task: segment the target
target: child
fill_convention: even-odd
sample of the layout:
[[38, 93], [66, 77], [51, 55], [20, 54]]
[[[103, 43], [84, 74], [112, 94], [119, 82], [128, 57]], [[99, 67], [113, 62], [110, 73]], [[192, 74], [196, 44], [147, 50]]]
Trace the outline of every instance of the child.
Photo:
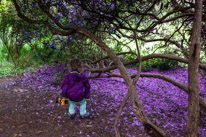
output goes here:
[[78, 59], [74, 59], [70, 62], [71, 70], [72, 70], [64, 79], [61, 86], [62, 92], [62, 97], [68, 98], [69, 100], [69, 115], [70, 119], [74, 119], [75, 113], [75, 107], [76, 103], [79, 103], [80, 105], [80, 117], [81, 119], [88, 118], [90, 114], [86, 110], [86, 102], [89, 98], [90, 94], [90, 86], [89, 81], [87, 77], [81, 73], [83, 69], [83, 67], [81, 61]]

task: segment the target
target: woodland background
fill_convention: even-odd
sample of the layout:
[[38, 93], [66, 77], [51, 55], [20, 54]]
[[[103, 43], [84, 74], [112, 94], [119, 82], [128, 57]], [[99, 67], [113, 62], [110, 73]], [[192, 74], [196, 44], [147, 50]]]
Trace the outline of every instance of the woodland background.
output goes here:
[[[14, 83], [9, 84], [13, 91], [21, 92], [22, 86], [28, 87], [32, 89], [28, 95], [37, 91], [44, 95], [44, 89], [48, 90], [52, 93], [59, 89], [62, 80], [68, 71], [68, 63], [73, 58], [79, 58], [84, 62], [85, 72], [91, 80], [95, 97], [102, 101], [115, 102], [110, 97], [117, 99], [118, 101], [111, 110], [115, 110], [112, 125], [114, 132], [112, 136], [127, 136], [120, 126], [124, 123], [119, 121], [124, 113], [125, 105], [130, 109], [131, 114], [126, 117], [141, 127], [144, 127], [139, 134], [143, 134], [151, 136], [202, 136], [206, 135], [205, 123], [206, 111], [206, 10], [206, 1], [204, 0], [139, 0], [65, 0], [30, 0], [1, 0], [0, 5], [0, 77], [2, 80], [15, 76]], [[168, 118], [174, 116], [180, 118], [179, 113], [184, 113], [184, 124], [180, 127], [175, 126], [167, 121], [158, 122], [155, 120], [168, 111], [163, 104], [156, 114], [155, 109], [161, 101], [154, 106], [154, 101], [143, 101], [149, 94], [145, 96], [146, 87], [151, 88], [146, 92], [150, 92], [151, 97], [155, 95], [156, 99], [162, 99], [170, 105], [175, 104], [179, 104], [176, 110], [172, 110], [173, 115], [169, 114]], [[173, 96], [168, 94], [173, 88], [177, 88], [173, 95], [178, 91], [178, 95], [173, 101], [169, 100]], [[98, 94], [98, 90], [103, 89], [100, 80], [105, 80], [105, 86], [109, 87]], [[7, 85], [0, 95], [10, 97], [3, 91], [7, 90]], [[55, 87], [46, 89], [48, 83]], [[38, 84], [33, 84], [40, 79], [43, 80]], [[2, 119], [9, 109], [2, 113]], [[165, 87], [158, 89], [162, 82]], [[181, 98], [184, 98], [184, 104], [181, 104]], [[115, 84], [117, 84], [113, 91], [110, 91]], [[163, 93], [163, 88], [168, 88], [168, 90]], [[14, 136], [19, 136], [20, 133], [14, 133]], [[53, 103], [52, 99], [48, 99], [49, 103]], [[95, 100], [91, 101], [95, 107]], [[151, 105], [149, 109], [144, 105]], [[73, 135], [70, 131], [71, 136], [75, 136], [77, 131]], [[162, 81], [154, 83], [157, 79]], [[131, 115], [138, 119], [132, 119]], [[165, 125], [173, 125], [172, 128]], [[107, 118], [106, 114], [101, 117]], [[105, 93], [110, 95], [105, 97]], [[104, 135], [99, 132], [99, 136]], [[44, 134], [44, 131], [38, 133]], [[117, 83], [121, 83], [118, 87]], [[55, 94], [55, 98], [59, 94]], [[4, 104], [0, 107], [4, 108]]]

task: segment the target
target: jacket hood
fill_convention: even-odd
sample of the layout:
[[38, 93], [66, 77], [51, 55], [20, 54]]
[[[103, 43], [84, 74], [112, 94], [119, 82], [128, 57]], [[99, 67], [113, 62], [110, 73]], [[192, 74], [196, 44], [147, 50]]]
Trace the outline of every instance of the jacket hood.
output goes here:
[[77, 71], [74, 71], [70, 72], [70, 75], [72, 80], [77, 82], [78, 81], [82, 80], [84, 76], [83, 77], [82, 73], [78, 73]]

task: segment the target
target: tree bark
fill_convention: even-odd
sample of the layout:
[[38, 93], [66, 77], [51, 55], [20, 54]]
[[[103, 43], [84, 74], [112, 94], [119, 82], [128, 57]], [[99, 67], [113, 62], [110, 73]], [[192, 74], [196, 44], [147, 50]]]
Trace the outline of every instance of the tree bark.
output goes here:
[[199, 111], [199, 90], [198, 71], [199, 63], [201, 47], [200, 40], [201, 36], [201, 32], [202, 12], [202, 0], [196, 0], [195, 3], [195, 8], [194, 21], [192, 33], [192, 37], [191, 41], [189, 58], [188, 71], [188, 88], [189, 92], [188, 97], [188, 116], [186, 129], [185, 134], [186, 137], [196, 137], [198, 136], [197, 127], [198, 129]]

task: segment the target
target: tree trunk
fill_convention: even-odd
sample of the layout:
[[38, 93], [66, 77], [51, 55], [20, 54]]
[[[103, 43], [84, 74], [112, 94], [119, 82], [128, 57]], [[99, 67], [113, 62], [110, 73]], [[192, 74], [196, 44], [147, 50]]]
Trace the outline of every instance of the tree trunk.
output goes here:
[[114, 52], [99, 38], [95, 36], [95, 35], [88, 32], [82, 28], [76, 27], [72, 28], [74, 29], [79, 33], [80, 33], [88, 37], [94, 41], [101, 49], [105, 51], [108, 55], [114, 62], [117, 66], [119, 70], [121, 75], [125, 81], [126, 84], [128, 89], [128, 92], [131, 93], [131, 96], [130, 96], [132, 104], [133, 109], [143, 126], [146, 132], [150, 135], [154, 137], [169, 137], [170, 135], [166, 132], [152, 123], [148, 118], [144, 112], [144, 110], [138, 96], [136, 88], [132, 81], [131, 77], [130, 77], [128, 72], [121, 61], [120, 60]]
[[188, 88], [189, 92], [188, 97], [188, 116], [186, 129], [185, 136], [188, 137], [197, 137], [198, 135], [197, 130], [198, 126], [199, 112], [199, 90], [198, 71], [199, 63], [201, 47], [200, 41], [201, 35], [201, 31], [202, 11], [202, 1], [200, 0], [196, 0], [195, 3], [195, 8], [194, 21], [192, 33], [192, 37], [191, 41], [189, 58], [188, 71]]

